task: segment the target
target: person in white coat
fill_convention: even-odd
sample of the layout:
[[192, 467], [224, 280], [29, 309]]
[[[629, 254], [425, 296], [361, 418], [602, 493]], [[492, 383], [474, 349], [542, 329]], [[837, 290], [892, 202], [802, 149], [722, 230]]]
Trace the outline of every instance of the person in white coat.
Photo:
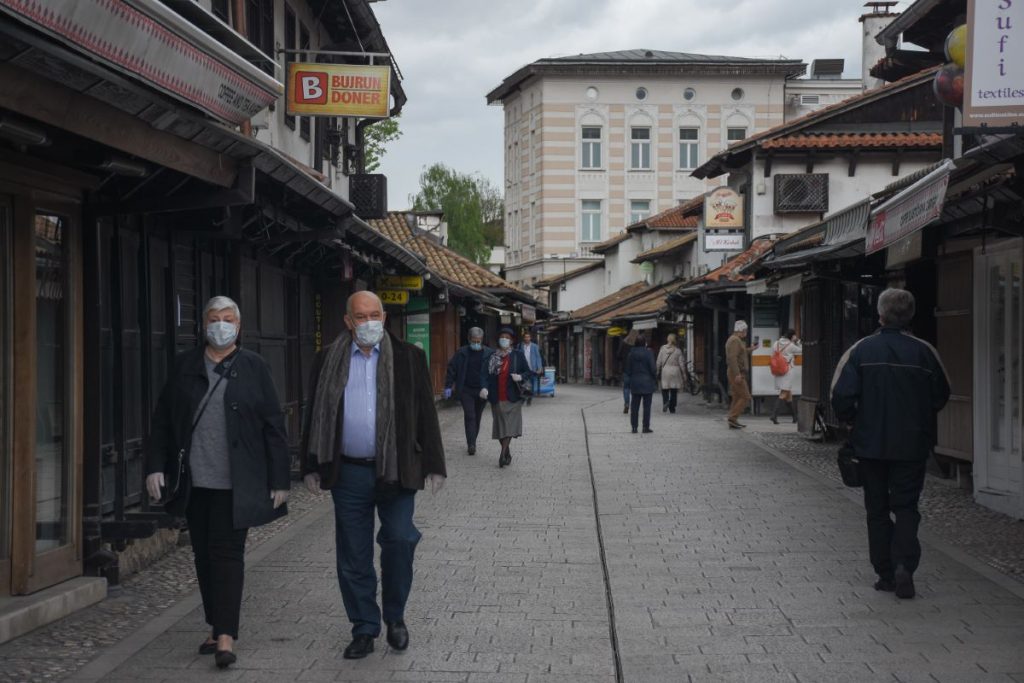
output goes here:
[[782, 403], [788, 404], [792, 417], [792, 422], [797, 423], [797, 416], [793, 403], [793, 390], [794, 374], [793, 370], [796, 356], [803, 352], [796, 334], [795, 330], [788, 329], [773, 347], [773, 356], [777, 351], [786, 361], [788, 369], [783, 375], [775, 375], [775, 388], [779, 393], [773, 409], [771, 420], [774, 424], [778, 424], [778, 414]]
[[685, 369], [685, 362], [682, 351], [678, 348], [676, 334], [668, 334], [666, 342], [659, 350], [656, 364], [660, 386], [662, 393], [662, 400], [663, 412], [676, 413], [678, 390], [682, 388]]

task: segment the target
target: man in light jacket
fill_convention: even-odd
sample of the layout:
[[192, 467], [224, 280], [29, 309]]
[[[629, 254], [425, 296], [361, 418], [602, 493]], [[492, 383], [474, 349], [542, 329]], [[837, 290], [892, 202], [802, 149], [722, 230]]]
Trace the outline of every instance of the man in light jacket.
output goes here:
[[[532, 342], [532, 336], [529, 331], [525, 331], [522, 336], [522, 340], [519, 348], [523, 353], [527, 361], [528, 367], [533, 374], [531, 382], [532, 391], [533, 395], [538, 395], [540, 390], [540, 382], [544, 372], [544, 365], [542, 356], [538, 345]], [[526, 405], [532, 404], [532, 396], [528, 396], [526, 400]]]
[[888, 289], [881, 294], [878, 301], [881, 330], [859, 341], [844, 354], [835, 372], [832, 387], [832, 405], [840, 419], [853, 423], [851, 443], [860, 462], [868, 527], [870, 560], [879, 578], [875, 585], [876, 590], [894, 591], [899, 598], [908, 599], [916, 595], [912, 576], [920, 563], [921, 549], [917, 536], [920, 519], [918, 503], [925, 479], [926, 463], [937, 441], [937, 415], [951, 396], [949, 380], [938, 354], [932, 346], [910, 334], [908, 328], [915, 313], [915, 300], [910, 292], [900, 289]]

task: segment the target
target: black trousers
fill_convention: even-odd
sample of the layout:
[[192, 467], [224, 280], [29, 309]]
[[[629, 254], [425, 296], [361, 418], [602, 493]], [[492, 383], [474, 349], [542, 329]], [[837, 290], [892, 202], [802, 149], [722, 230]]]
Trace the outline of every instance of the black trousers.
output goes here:
[[651, 416], [651, 411], [653, 394], [638, 394], [634, 392], [631, 397], [631, 402], [630, 421], [632, 429], [636, 430], [638, 426], [639, 411], [641, 403], [643, 404], [643, 429], [646, 430], [650, 428]]
[[480, 429], [484, 409], [487, 403], [486, 399], [481, 399], [479, 396], [480, 388], [474, 389], [469, 387], [465, 387], [460, 394], [460, 399], [464, 413], [464, 423], [467, 446], [475, 446]]
[[894, 461], [861, 459], [865, 506], [867, 518], [870, 560], [878, 576], [891, 579], [898, 564], [912, 574], [918, 567], [921, 554], [921, 547], [917, 536], [921, 516], [918, 510], [918, 504], [924, 483], [927, 461]]
[[674, 413], [677, 406], [678, 394], [678, 389], [662, 389], [662, 405], [665, 406], [667, 405], [670, 411]]
[[214, 639], [223, 634], [238, 638], [239, 619], [243, 588], [245, 543], [248, 529], [234, 529], [233, 522], [232, 491], [201, 488], [192, 488], [186, 513], [195, 560], [196, 571], [204, 608], [206, 622], [211, 626]]

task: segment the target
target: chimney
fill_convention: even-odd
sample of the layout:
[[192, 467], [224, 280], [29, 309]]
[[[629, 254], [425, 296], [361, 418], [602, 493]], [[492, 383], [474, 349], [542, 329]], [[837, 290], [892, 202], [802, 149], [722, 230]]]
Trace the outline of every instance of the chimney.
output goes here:
[[875, 40], [876, 36], [900, 15], [892, 10], [899, 2], [888, 0], [883, 1], [871, 1], [864, 4], [869, 11], [859, 18], [862, 25], [862, 83], [865, 91], [876, 89], [884, 85], [884, 81], [871, 76], [870, 71], [886, 54], [885, 48]]

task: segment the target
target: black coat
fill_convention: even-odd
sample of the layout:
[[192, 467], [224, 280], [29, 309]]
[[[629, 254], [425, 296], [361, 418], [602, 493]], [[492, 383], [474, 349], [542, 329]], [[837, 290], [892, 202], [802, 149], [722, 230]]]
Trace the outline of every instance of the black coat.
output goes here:
[[[457, 350], [449, 362], [446, 373], [445, 382], [445, 387], [453, 389], [453, 396], [458, 399], [461, 395], [467, 378], [467, 368], [470, 354], [474, 351], [467, 345]], [[486, 368], [489, 356], [494, 350], [484, 345], [481, 350], [481, 369]], [[479, 388], [485, 388], [487, 384], [482, 384]]]
[[[489, 374], [489, 356], [484, 362], [481, 369], [481, 377], [482, 387], [488, 389], [488, 401], [496, 405], [499, 401], [498, 384], [499, 376]], [[517, 349], [513, 349], [510, 354], [511, 359], [510, 374], [518, 374], [522, 376], [524, 382], [529, 382], [535, 374], [530, 370], [523, 352]], [[507, 398], [512, 404], [523, 400], [518, 384], [509, 377], [507, 388]]]
[[937, 442], [937, 414], [945, 405], [950, 395], [949, 380], [936, 350], [925, 342], [907, 333], [894, 328], [883, 328], [875, 334], [859, 341], [844, 354], [834, 375], [831, 400], [838, 418], [853, 423], [852, 444], [858, 457], [870, 459], [918, 461], [928, 458]]
[[643, 346], [634, 346], [627, 356], [623, 375], [628, 379], [628, 384], [632, 394], [653, 394], [657, 388], [657, 374], [655, 356], [651, 350]]
[[[238, 529], [260, 526], [286, 514], [286, 505], [273, 510], [270, 491], [290, 489], [290, 463], [284, 419], [268, 364], [256, 353], [240, 348], [227, 372], [224, 401], [233, 496], [233, 526]], [[178, 449], [184, 449], [187, 463], [191, 442], [193, 417], [209, 387], [203, 348], [197, 348], [178, 355], [155, 410], [146, 462], [146, 473], [168, 472], [176, 466]], [[184, 516], [191, 487], [187, 469], [180, 493], [167, 506], [168, 513]]]
[[[442, 439], [434, 399], [434, 392], [426, 355], [423, 350], [391, 335], [393, 355], [395, 393], [394, 402], [399, 483], [404, 489], [423, 490], [426, 476], [432, 473], [447, 477]], [[342, 428], [336, 429], [335, 459], [330, 463], [318, 463], [315, 457], [309, 453], [309, 439], [313, 413], [312, 401], [316, 397], [324, 356], [322, 351], [315, 359], [310, 385], [311, 404], [307, 410], [304, 422], [300, 456], [304, 474], [316, 472], [321, 476], [321, 489], [328, 490], [336, 485], [341, 462]], [[339, 416], [344, 414], [344, 396], [342, 396]]]

